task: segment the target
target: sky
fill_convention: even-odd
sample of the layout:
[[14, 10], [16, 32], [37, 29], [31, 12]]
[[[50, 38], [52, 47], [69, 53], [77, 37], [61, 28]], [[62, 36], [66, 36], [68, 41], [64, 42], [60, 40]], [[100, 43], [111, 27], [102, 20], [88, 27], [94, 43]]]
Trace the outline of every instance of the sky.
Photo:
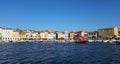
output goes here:
[[55, 30], [60, 31], [67, 30], [71, 31], [82, 30], [89, 31], [96, 30], [100, 28], [112, 27], [116, 26], [120, 27], [120, 0], [0, 0], [0, 26], [3, 27], [9, 27], [9, 26], [13, 28], [29, 29], [40, 30]]

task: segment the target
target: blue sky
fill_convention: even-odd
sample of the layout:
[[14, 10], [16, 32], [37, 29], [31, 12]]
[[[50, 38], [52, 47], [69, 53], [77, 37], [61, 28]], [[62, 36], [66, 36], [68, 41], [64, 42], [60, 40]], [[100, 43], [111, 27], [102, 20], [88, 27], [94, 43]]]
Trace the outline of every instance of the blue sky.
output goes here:
[[12, 26], [10, 27], [17, 28], [27, 29], [44, 30], [71, 30], [69, 31], [82, 30], [80, 29], [88, 31], [94, 30], [105, 27], [112, 27], [116, 26], [120, 27], [120, 0], [0, 0], [0, 26], [5, 27]]

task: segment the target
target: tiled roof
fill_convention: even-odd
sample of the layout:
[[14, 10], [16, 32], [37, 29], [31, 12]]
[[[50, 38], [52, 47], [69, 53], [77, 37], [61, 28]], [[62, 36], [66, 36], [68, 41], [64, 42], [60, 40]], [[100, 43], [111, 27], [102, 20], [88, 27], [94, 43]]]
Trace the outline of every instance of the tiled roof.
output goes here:
[[92, 32], [87, 32], [90, 33], [95, 33], [99, 31], [90, 31]]
[[102, 28], [97, 30], [100, 30], [111, 29], [115, 28], [116, 27], [111, 27], [109, 28]]

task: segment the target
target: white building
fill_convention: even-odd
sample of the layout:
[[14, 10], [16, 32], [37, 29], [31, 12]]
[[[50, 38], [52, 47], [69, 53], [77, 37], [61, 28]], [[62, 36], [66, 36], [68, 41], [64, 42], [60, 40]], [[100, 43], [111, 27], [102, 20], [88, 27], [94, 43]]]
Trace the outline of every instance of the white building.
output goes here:
[[15, 31], [11, 28], [3, 28], [2, 31], [2, 40], [5, 41], [13, 41], [13, 31]]
[[49, 32], [47, 38], [48, 40], [52, 40], [56, 39], [56, 34], [53, 32]]
[[91, 40], [98, 39], [98, 32], [96, 31], [91, 31], [93, 32], [89, 32], [88, 35], [88, 39]]
[[64, 31], [64, 34], [65, 38], [63, 39], [68, 40], [69, 38], [69, 32], [68, 31]]
[[57, 34], [56, 38], [59, 40], [61, 40], [65, 39], [65, 33], [63, 32], [56, 32]]
[[0, 40], [2, 40], [2, 27], [0, 27]]
[[39, 37], [38, 32], [39, 31], [32, 30], [31, 33], [32, 37], [31, 35], [32, 39], [36, 40], [39, 39], [38, 35]]
[[26, 30], [26, 38], [27, 40], [31, 39], [31, 34], [30, 30]]

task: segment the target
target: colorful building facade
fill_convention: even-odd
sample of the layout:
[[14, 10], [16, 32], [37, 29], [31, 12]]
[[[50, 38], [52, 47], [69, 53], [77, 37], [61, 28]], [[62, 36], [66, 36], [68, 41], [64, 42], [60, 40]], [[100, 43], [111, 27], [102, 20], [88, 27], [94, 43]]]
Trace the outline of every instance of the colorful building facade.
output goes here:
[[99, 39], [109, 39], [115, 37], [116, 37], [119, 35], [118, 31], [119, 33], [118, 27], [113, 27], [111, 28], [103, 28], [98, 30], [99, 37], [98, 35]]

